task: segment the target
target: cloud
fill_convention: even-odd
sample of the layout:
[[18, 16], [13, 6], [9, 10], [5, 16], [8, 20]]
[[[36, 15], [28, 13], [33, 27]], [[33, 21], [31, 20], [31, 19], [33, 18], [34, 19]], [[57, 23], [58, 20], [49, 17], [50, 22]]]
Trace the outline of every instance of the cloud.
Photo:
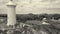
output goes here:
[[[59, 12], [59, 10], [44, 10], [47, 8], [60, 8], [60, 0], [47, 0], [49, 1], [45, 0], [13, 0], [17, 5], [16, 9], [17, 13], [41, 13], [45, 12], [43, 13], [47, 12], [48, 14], [49, 11], [53, 11], [49, 13], [51, 13], [55, 11], [57, 11], [58, 14]], [[6, 9], [6, 5], [5, 4], [10, 0], [0, 0], [0, 9], [3, 9], [5, 13]], [[41, 9], [42, 7], [42, 11]], [[43, 2], [42, 3], [42, 1], [43, 1]], [[31, 3], [30, 4], [30, 2], [31, 2]], [[52, 3], [51, 4], [51, 2], [52, 2]]]

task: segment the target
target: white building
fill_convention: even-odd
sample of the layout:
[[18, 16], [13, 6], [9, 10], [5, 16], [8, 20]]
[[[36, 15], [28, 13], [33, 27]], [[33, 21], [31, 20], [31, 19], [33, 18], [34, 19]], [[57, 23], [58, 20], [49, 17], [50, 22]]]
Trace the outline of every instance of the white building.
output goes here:
[[10, 0], [7, 4], [8, 5], [6, 5], [8, 9], [7, 14], [7, 23], [8, 27], [10, 25], [15, 25], [16, 23], [16, 9], [15, 11], [16, 7], [16, 4], [12, 1], [14, 0]]

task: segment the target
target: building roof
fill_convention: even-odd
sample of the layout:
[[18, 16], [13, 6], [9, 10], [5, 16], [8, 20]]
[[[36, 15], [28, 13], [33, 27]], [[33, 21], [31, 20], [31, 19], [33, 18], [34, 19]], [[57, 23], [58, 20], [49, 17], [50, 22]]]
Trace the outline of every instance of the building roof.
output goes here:
[[5, 5], [9, 6], [13, 5], [11, 6], [16, 6], [16, 4], [12, 1], [10, 1]]

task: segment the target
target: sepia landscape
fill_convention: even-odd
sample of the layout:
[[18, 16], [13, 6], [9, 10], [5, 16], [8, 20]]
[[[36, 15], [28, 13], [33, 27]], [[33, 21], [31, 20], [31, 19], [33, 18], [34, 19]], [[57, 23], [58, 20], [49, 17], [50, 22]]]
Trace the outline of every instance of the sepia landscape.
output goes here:
[[60, 0], [0, 0], [0, 34], [60, 34]]

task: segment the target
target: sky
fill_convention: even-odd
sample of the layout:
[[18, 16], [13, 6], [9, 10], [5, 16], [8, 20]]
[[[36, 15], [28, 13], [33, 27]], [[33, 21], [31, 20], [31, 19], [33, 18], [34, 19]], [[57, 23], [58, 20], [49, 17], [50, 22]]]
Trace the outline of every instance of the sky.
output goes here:
[[[14, 4], [15, 2], [17, 6], [16, 7], [16, 14], [29, 14], [27, 13], [40, 14], [45, 13], [52, 14], [56, 14], [54, 13], [59, 14], [60, 14], [60, 0], [13, 0]], [[10, 1], [8, 0], [0, 0], [0, 14], [7, 14], [8, 7], [5, 5]]]

